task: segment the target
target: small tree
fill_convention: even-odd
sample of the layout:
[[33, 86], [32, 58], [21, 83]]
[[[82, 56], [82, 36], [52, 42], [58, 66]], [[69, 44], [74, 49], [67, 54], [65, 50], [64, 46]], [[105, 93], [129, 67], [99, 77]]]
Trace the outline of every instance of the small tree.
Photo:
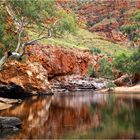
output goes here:
[[107, 60], [107, 58], [102, 58], [99, 62], [100, 67], [99, 71], [99, 75], [109, 79], [113, 79], [114, 77], [112, 71], [113, 66], [112, 63]]
[[121, 54], [120, 54], [117, 56], [115, 58], [113, 62], [113, 65], [115, 68], [116, 69], [120, 72], [123, 73], [127, 73], [129, 76], [129, 80], [132, 86], [132, 80], [131, 79], [133, 74], [131, 66], [132, 66], [132, 62], [130, 58], [132, 58], [128, 55], [123, 53]]
[[114, 59], [113, 63], [113, 67], [119, 71], [119, 72], [123, 73], [127, 73], [129, 77], [130, 84], [132, 85], [132, 81], [135, 74], [140, 73], [140, 48], [138, 48], [134, 53], [130, 55], [126, 54], [123, 53], [119, 55]]
[[[65, 14], [60, 14], [61, 9], [57, 7], [54, 0], [49, 0], [51, 1], [45, 0], [4, 0], [0, 1], [0, 34], [0, 41], [4, 47], [4, 48], [8, 48], [10, 51], [3, 56], [0, 61], [0, 70], [2, 67], [6, 62], [8, 58], [12, 56], [13, 58], [17, 59], [22, 58], [25, 52], [26, 46], [31, 45], [33, 45], [38, 41], [42, 39], [46, 39], [51, 37], [57, 34], [61, 35], [64, 31], [75, 32], [76, 28], [76, 20], [74, 16], [65, 12]], [[37, 38], [33, 40], [29, 40], [28, 34], [27, 35], [27, 30], [30, 30], [34, 28], [36, 25], [38, 29], [38, 36]], [[28, 38], [25, 42], [24, 38]]]

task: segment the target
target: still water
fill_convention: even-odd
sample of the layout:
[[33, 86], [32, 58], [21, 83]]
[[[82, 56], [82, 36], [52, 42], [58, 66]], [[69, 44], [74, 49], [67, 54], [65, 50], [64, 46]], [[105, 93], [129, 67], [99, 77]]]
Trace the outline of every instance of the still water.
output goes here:
[[[134, 98], [133, 94], [127, 97], [125, 94], [115, 96], [111, 94], [97, 94], [93, 92], [74, 92], [72, 93], [58, 94], [51, 96], [37, 97], [29, 98], [24, 101], [19, 105], [6, 110], [0, 112], [0, 116], [14, 116], [19, 117], [22, 121], [22, 128], [14, 133], [10, 134], [1, 135], [1, 137], [4, 137], [12, 139], [27, 139], [32, 138], [36, 139], [58, 138], [64, 139], [71, 138], [76, 139], [84, 138], [82, 139], [91, 138], [99, 138], [97, 139], [106, 138], [124, 138], [122, 139], [129, 138], [140, 138], [140, 98]], [[136, 95], [140, 96], [140, 94]]]

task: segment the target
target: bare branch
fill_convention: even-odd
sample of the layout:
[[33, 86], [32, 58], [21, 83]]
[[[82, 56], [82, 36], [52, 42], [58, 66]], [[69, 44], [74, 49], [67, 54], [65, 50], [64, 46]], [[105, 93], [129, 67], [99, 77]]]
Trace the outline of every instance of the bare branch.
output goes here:
[[52, 36], [44, 36], [39, 38], [38, 38], [28, 42], [22, 44], [22, 50], [21, 57], [25, 54], [25, 50], [26, 46], [33, 45], [35, 45], [36, 42], [40, 40], [50, 38]]

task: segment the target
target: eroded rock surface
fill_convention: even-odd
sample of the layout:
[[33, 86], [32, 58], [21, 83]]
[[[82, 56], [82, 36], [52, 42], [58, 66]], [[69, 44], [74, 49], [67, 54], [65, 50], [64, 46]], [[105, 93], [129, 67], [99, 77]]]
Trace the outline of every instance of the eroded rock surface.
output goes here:
[[33, 95], [42, 93], [46, 93], [50, 92], [50, 89], [48, 79], [47, 70], [43, 68], [43, 66], [36, 62], [30, 63], [31, 62], [25, 63], [15, 61], [11, 61], [7, 63], [5, 67], [0, 73], [0, 95], [3, 96], [17, 96], [28, 95], [26, 96]]
[[[140, 9], [140, 1], [138, 0], [99, 0], [83, 1], [83, 2], [76, 0], [68, 1], [70, 0], [64, 0], [66, 1], [61, 0], [57, 0], [59, 4], [60, 5], [64, 8], [71, 11], [72, 10], [74, 10], [81, 21], [85, 22], [89, 31], [98, 33], [101, 36], [112, 41], [118, 42], [121, 43], [126, 43], [127, 41], [127, 37], [119, 30], [121, 26], [133, 22], [127, 17], [133, 16], [133, 15], [136, 11]], [[137, 42], [138, 44], [140, 43], [138, 42]]]
[[51, 82], [55, 84], [52, 85], [53, 91], [54, 92], [59, 92], [74, 91], [90, 90], [95, 90], [99, 89], [106, 88], [107, 84], [109, 81], [106, 80], [101, 78], [100, 79], [87, 77], [84, 77], [76, 75], [72, 75], [72, 76], [63, 77], [63, 79], [60, 79], [62, 78], [55, 80], [57, 81], [53, 82], [55, 81]]
[[[31, 95], [36, 95], [44, 93], [51, 93], [51, 87], [49, 81], [58, 77], [64, 78], [70, 75], [78, 75], [83, 77], [87, 75], [88, 75], [88, 71], [89, 67], [93, 67], [95, 74], [98, 72], [99, 68], [99, 64], [98, 62], [104, 57], [106, 56], [102, 55], [95, 55], [91, 54], [88, 50], [86, 51], [80, 51], [76, 49], [66, 49], [62, 47], [58, 46], [46, 45], [41, 45], [37, 44], [34, 46], [29, 46], [26, 52], [26, 54], [27, 60], [23, 62], [19, 62], [12, 60], [11, 60], [6, 64], [4, 68], [0, 73], [0, 96], [6, 97], [10, 97], [15, 98], [20, 97], [22, 98]], [[82, 82], [80, 78], [78, 81], [74, 81], [77, 83], [73, 83], [69, 80], [68, 85], [72, 85], [76, 84], [78, 90], [78, 88], [82, 89], [93, 89], [100, 88], [100, 84], [97, 88], [97, 84], [92, 85], [94, 84], [93, 80], [91, 85], [90, 80], [85, 80], [84, 78]]]

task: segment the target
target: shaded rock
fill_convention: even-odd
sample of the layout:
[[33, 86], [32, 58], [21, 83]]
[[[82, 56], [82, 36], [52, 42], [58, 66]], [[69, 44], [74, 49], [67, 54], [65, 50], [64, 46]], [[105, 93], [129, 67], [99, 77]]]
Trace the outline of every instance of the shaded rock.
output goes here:
[[21, 125], [21, 120], [19, 118], [15, 117], [0, 117], [0, 138], [7, 138], [9, 136], [14, 134], [18, 132]]
[[3, 129], [12, 128], [19, 127], [21, 124], [21, 120], [19, 118], [15, 117], [0, 117], [0, 128]]

